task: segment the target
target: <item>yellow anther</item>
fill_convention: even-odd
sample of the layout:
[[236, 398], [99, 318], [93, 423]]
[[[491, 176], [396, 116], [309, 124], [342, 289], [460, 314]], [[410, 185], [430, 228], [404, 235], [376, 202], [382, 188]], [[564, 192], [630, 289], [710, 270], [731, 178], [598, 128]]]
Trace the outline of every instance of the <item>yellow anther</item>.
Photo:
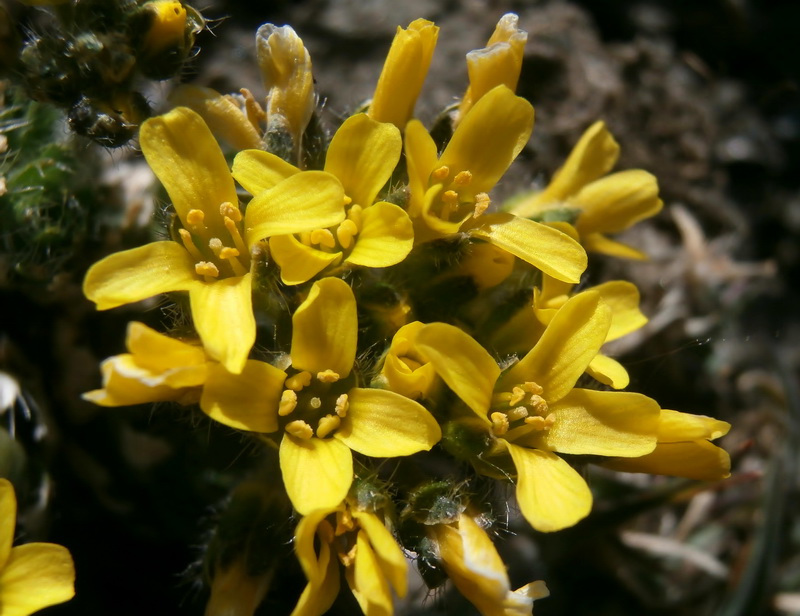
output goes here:
[[522, 401], [525, 396], [525, 391], [519, 386], [512, 387], [512, 391], [508, 401], [508, 406], [513, 407], [518, 405]]
[[465, 170], [460, 172], [456, 175], [454, 179], [454, 183], [460, 186], [466, 186], [471, 182], [472, 178], [472, 174], [469, 170]]
[[247, 271], [237, 258], [240, 253], [236, 248], [224, 247], [219, 251], [219, 257], [227, 261], [232, 268], [236, 276], [241, 276], [246, 275]]
[[284, 385], [289, 389], [295, 391], [300, 391], [311, 383], [312, 377], [311, 373], [307, 371], [302, 371], [286, 379]]
[[286, 416], [292, 413], [297, 406], [297, 396], [296, 392], [290, 389], [282, 391], [281, 399], [279, 403], [279, 408], [278, 412], [279, 416]]
[[324, 438], [332, 433], [340, 426], [341, 420], [339, 416], [335, 415], [326, 415], [319, 420], [316, 433], [319, 438]]
[[343, 249], [348, 249], [352, 245], [354, 236], [358, 233], [358, 228], [352, 220], [346, 219], [337, 227], [336, 232], [337, 240]]
[[240, 251], [235, 248], [227, 247], [222, 247], [219, 252], [219, 257], [223, 259], [234, 259], [240, 255]]
[[248, 254], [248, 249], [243, 240], [236, 224], [232, 218], [226, 216], [224, 219], [225, 226], [232, 238], [234, 242], [235, 247], [239, 250], [241, 254]]
[[355, 530], [356, 526], [355, 520], [353, 518], [349, 508], [345, 508], [344, 512], [339, 510], [336, 514], [336, 528], [335, 532], [336, 536], [340, 536], [348, 532]]
[[216, 278], [219, 276], [219, 271], [217, 267], [214, 263], [202, 261], [195, 264], [195, 270], [197, 274], [207, 277]]
[[313, 429], [309, 424], [302, 420], [295, 420], [286, 425], [285, 430], [291, 435], [304, 440], [312, 439], [313, 435]]
[[537, 415], [544, 416], [548, 413], [548, 406], [546, 400], [537, 394], [532, 394], [529, 403], [533, 408], [533, 409]]
[[546, 427], [549, 428], [553, 426], [556, 420], [556, 417], [554, 413], [549, 413], [545, 418]]
[[442, 181], [446, 179], [449, 175], [450, 171], [449, 167], [445, 166], [441, 166], [434, 170], [431, 175], [431, 181], [436, 182]]
[[534, 382], [524, 382], [521, 386], [525, 391], [534, 394], [541, 395], [544, 391], [542, 386]]
[[349, 410], [349, 400], [347, 394], [341, 394], [337, 399], [335, 405], [335, 412], [338, 417], [344, 418]]
[[194, 244], [190, 232], [185, 229], [179, 229], [178, 233], [184, 246], [191, 256], [199, 261], [202, 261], [203, 257], [200, 252]]
[[359, 230], [362, 226], [362, 213], [363, 209], [359, 204], [354, 204], [348, 209], [347, 214], [347, 219], [352, 221]]
[[547, 422], [545, 418], [537, 415], [538, 416], [530, 416], [524, 419], [524, 423], [529, 426], [530, 426], [536, 430], [543, 430], [547, 428]]
[[508, 411], [507, 415], [509, 422], [513, 422], [525, 418], [529, 415], [528, 410], [525, 406], [519, 406], [515, 408]]
[[487, 193], [483, 192], [475, 195], [476, 200], [474, 205], [473, 218], [477, 218], [487, 211], [490, 205], [491, 201]]
[[499, 412], [493, 412], [490, 416], [493, 426], [493, 431], [496, 436], [501, 436], [507, 432], [509, 427], [509, 422], [508, 417], [505, 413]]
[[189, 226], [198, 227], [204, 227], [204, 220], [205, 214], [203, 210], [197, 209], [191, 209], [187, 214], [186, 218], [186, 222]]
[[223, 247], [222, 241], [218, 238], [210, 238], [208, 245], [209, 247], [216, 256], [220, 256], [220, 252]]
[[254, 95], [246, 88], [241, 88], [240, 91], [245, 103], [245, 112], [249, 122], [257, 129], [259, 129], [260, 123], [266, 120], [266, 113], [259, 103], [255, 99]]
[[341, 378], [339, 374], [334, 371], [330, 369], [325, 370], [317, 373], [317, 379], [324, 383], [332, 383], [337, 381]]
[[354, 562], [356, 557], [357, 549], [357, 544], [354, 544], [350, 550], [346, 553], [338, 553], [339, 559], [343, 566], [350, 567]]
[[452, 190], [446, 190], [442, 195], [442, 201], [448, 205], [452, 205], [457, 204], [459, 200], [459, 196], [457, 192]]
[[322, 247], [333, 248], [335, 247], [335, 240], [333, 235], [329, 229], [317, 229], [311, 232], [310, 240], [312, 245], [314, 244], [319, 245]]
[[322, 402], [321, 398], [315, 396], [311, 398], [309, 402], [309, 406], [314, 409], [317, 410], [322, 407]]
[[350, 205], [352, 202], [352, 198], [346, 195], [344, 195], [343, 200], [343, 205], [346, 206]]
[[236, 206], [230, 202], [223, 202], [220, 206], [220, 214], [223, 218], [227, 217], [231, 219], [235, 222], [240, 222], [242, 219], [242, 215], [240, 209]]

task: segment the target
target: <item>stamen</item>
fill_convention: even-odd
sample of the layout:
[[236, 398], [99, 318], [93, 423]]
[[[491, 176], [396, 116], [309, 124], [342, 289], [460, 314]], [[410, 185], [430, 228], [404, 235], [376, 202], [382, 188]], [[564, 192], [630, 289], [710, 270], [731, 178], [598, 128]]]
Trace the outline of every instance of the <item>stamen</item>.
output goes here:
[[350, 205], [352, 202], [352, 198], [346, 195], [344, 195], [343, 200], [343, 204], [345, 207]]
[[513, 422], [517, 420], [525, 418], [529, 415], [528, 410], [525, 406], [519, 406], [515, 408], [508, 411], [507, 415], [509, 422]]
[[445, 180], [449, 175], [450, 171], [449, 167], [445, 166], [441, 166], [434, 170], [431, 175], [431, 182], [437, 182]]
[[229, 262], [236, 276], [241, 276], [246, 275], [247, 271], [237, 258], [241, 252], [235, 248], [225, 247], [220, 250], [219, 257]]
[[246, 88], [241, 88], [240, 93], [244, 99], [245, 105], [245, 113], [248, 120], [258, 131], [259, 129], [259, 123], [266, 120], [266, 113], [256, 100], [253, 94]]
[[[241, 254], [250, 254], [241, 236], [234, 220], [230, 217], [225, 217], [224, 222], [225, 226], [232, 238], [235, 246]], [[239, 214], [240, 218], [241, 214]]]
[[317, 438], [324, 438], [329, 435], [339, 427], [341, 423], [341, 419], [336, 415], [326, 415], [319, 420], [317, 428]]
[[355, 529], [356, 525], [349, 508], [347, 508], [343, 511], [336, 512], [336, 530], [335, 532], [336, 536], [340, 536]]
[[508, 402], [508, 406], [517, 406], [524, 397], [526, 392], [519, 386], [514, 386], [512, 389], [511, 395]]
[[307, 231], [303, 231], [297, 235], [297, 237], [301, 243], [307, 246], [311, 246], [311, 233]]
[[475, 195], [476, 200], [474, 205], [473, 218], [477, 218], [483, 214], [488, 209], [491, 202], [489, 197], [487, 193], [483, 192]]
[[202, 261], [203, 257], [200, 252], [194, 244], [190, 232], [185, 229], [180, 229], [178, 231], [184, 246], [191, 256], [199, 261]]
[[295, 420], [286, 425], [285, 430], [291, 435], [304, 440], [310, 440], [313, 436], [313, 430], [309, 424], [302, 420]]
[[[512, 396], [512, 392], [501, 392], [499, 393], [495, 393], [492, 397], [492, 406], [499, 406], [508, 403]], [[512, 406], [512, 403], [507, 405]]]
[[472, 174], [469, 170], [465, 170], [460, 172], [456, 175], [454, 179], [454, 183], [461, 186], [465, 186], [469, 184], [472, 179]]
[[350, 567], [354, 562], [356, 558], [357, 548], [357, 544], [354, 544], [350, 550], [346, 553], [339, 553], [339, 558], [342, 565], [346, 567]]
[[524, 382], [521, 386], [524, 390], [530, 393], [535, 394], [541, 395], [544, 391], [542, 386], [534, 382]]
[[317, 379], [324, 383], [332, 383], [337, 381], [341, 378], [339, 374], [334, 371], [330, 369], [325, 370], [317, 373]]
[[335, 248], [335, 240], [333, 235], [329, 229], [317, 229], [312, 231], [310, 236], [311, 244], [316, 244], [324, 247], [331, 248]]
[[309, 406], [314, 409], [317, 410], [322, 407], [322, 402], [321, 398], [315, 396], [311, 398], [309, 402]]
[[499, 412], [493, 412], [490, 416], [493, 426], [493, 431], [496, 436], [501, 436], [507, 432], [509, 427], [509, 422], [508, 417], [505, 413]]
[[524, 419], [525, 424], [532, 427], [537, 430], [543, 430], [547, 427], [545, 418], [540, 416], [530, 416]]
[[187, 213], [186, 220], [187, 225], [194, 227], [201, 228], [205, 229], [204, 220], [205, 214], [203, 210], [197, 209], [192, 209]]
[[210, 249], [211, 249], [215, 256], [219, 257], [220, 252], [223, 247], [222, 241], [218, 238], [211, 238], [208, 244]]
[[346, 219], [336, 228], [336, 235], [340, 245], [345, 249], [348, 249], [352, 245], [354, 236], [358, 233], [358, 228], [352, 220]]
[[300, 391], [311, 383], [312, 377], [311, 373], [307, 371], [303, 371], [285, 379], [284, 385], [289, 389], [295, 391]]
[[363, 209], [359, 204], [355, 204], [347, 210], [347, 219], [352, 221], [358, 229], [362, 229], [362, 213]]
[[530, 404], [533, 408], [536, 413], [541, 416], [545, 416], [548, 412], [548, 404], [544, 398], [537, 394], [533, 394], [530, 399]]
[[216, 265], [211, 262], [200, 261], [195, 264], [195, 270], [197, 274], [205, 277], [214, 279], [219, 276], [219, 271]]
[[453, 190], [446, 190], [442, 195], [442, 201], [447, 204], [451, 205], [458, 204], [459, 196], [457, 192]]
[[279, 403], [279, 408], [278, 412], [279, 416], [286, 416], [292, 413], [297, 406], [297, 396], [296, 392], [290, 389], [282, 391], [281, 399]]
[[223, 218], [227, 217], [232, 219], [235, 223], [241, 222], [242, 218], [242, 214], [239, 208], [231, 203], [226, 201], [220, 205], [220, 214]]
[[344, 418], [349, 410], [349, 400], [347, 394], [341, 394], [337, 399], [335, 405], [335, 412], [339, 417]]

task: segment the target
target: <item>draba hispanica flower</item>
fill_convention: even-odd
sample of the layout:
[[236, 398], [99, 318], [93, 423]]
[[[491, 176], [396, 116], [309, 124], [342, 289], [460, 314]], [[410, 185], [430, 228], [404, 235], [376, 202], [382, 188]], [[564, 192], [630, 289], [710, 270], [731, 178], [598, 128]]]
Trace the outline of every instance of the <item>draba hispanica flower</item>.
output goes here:
[[611, 310], [601, 301], [599, 293], [588, 291], [571, 298], [555, 315], [534, 347], [520, 360], [504, 371], [487, 351], [462, 330], [445, 323], [431, 323], [420, 329], [416, 339], [417, 350], [430, 361], [445, 382], [474, 413], [493, 438], [491, 447], [482, 457], [509, 454], [516, 469], [517, 481], [516, 495], [522, 514], [535, 529], [547, 532], [569, 527], [587, 515], [591, 509], [592, 495], [582, 476], [557, 454], [627, 457], [638, 457], [652, 452], [656, 446], [659, 406], [654, 400], [637, 393], [599, 391], [577, 388], [575, 384], [605, 341], [611, 322]]
[[4, 478], [0, 478], [0, 616], [27, 616], [44, 608], [70, 600], [75, 594], [74, 588], [75, 572], [72, 557], [65, 547], [50, 543], [31, 543], [12, 547], [16, 522], [17, 506], [16, 496], [11, 482]]
[[[403, 209], [391, 203], [376, 200], [400, 160], [402, 144], [399, 130], [391, 124], [378, 122], [363, 114], [357, 114], [347, 119], [336, 132], [327, 150], [324, 171], [336, 176], [344, 187], [345, 199], [340, 209], [343, 219], [334, 227], [321, 217], [316, 229], [299, 233], [272, 236], [269, 243], [272, 256], [280, 268], [281, 278], [285, 284], [295, 285], [308, 281], [327, 268], [343, 263], [348, 265], [381, 268], [397, 264], [405, 258], [413, 246], [413, 229], [411, 221]], [[276, 183], [298, 174], [300, 170], [271, 153], [260, 150], [247, 150], [236, 155], [233, 166], [233, 176], [250, 193], [257, 196], [274, 187]]]
[[207, 352], [234, 373], [242, 372], [257, 331], [252, 308], [250, 260], [251, 249], [261, 240], [274, 235], [314, 230], [318, 227], [335, 225], [344, 219], [342, 185], [333, 175], [320, 171], [299, 172], [261, 193], [249, 203], [245, 216], [241, 213], [233, 179], [222, 152], [203, 119], [189, 108], [179, 108], [147, 121], [141, 127], [140, 140], [142, 152], [169, 195], [182, 226], [179, 230], [180, 241], [160, 241], [110, 255], [89, 268], [84, 282], [83, 293], [103, 310], [138, 301], [165, 292], [188, 291], [193, 321]]

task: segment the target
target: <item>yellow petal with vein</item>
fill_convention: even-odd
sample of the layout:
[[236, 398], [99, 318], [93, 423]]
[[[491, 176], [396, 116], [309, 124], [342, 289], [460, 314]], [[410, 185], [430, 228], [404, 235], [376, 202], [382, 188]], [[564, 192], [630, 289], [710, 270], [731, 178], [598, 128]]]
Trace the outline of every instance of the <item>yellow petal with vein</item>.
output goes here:
[[430, 412], [418, 403], [391, 391], [374, 389], [354, 388], [348, 392], [349, 409], [340, 426], [333, 436], [353, 450], [371, 457], [391, 457], [404, 456], [430, 449], [441, 437], [440, 427]]
[[601, 234], [591, 234], [582, 237], [582, 244], [588, 252], [593, 252], [610, 256], [635, 260], [647, 260], [649, 255], [623, 243], [608, 238]]
[[353, 466], [352, 453], [348, 447], [336, 439], [320, 439], [315, 437], [308, 439], [300, 439], [285, 433], [282, 438], [279, 451], [280, 465], [286, 491], [296, 510], [304, 516], [318, 509], [333, 509], [343, 501], [348, 492], [353, 480]]
[[29, 543], [12, 549], [10, 556], [0, 574], [0, 601], [3, 616], [27, 616], [46, 607], [67, 601], [75, 595], [74, 586], [75, 572], [72, 558], [68, 550], [63, 546], [47, 543]]
[[566, 462], [552, 452], [526, 448], [507, 443], [508, 450], [513, 460], [518, 476], [516, 493], [518, 504], [523, 515], [533, 528], [542, 532], [553, 532], [572, 526], [589, 514], [592, 504], [592, 494], [582, 476]]
[[466, 333], [454, 326], [443, 323], [433, 323], [425, 326], [417, 334], [416, 345], [418, 352], [430, 362], [448, 386], [484, 421], [490, 423], [487, 416], [495, 384], [500, 373], [500, 369], [496, 362], [482, 346]]
[[185, 248], [176, 242], [168, 241], [152, 242], [133, 249], [111, 254], [89, 268], [83, 283], [83, 292], [86, 297], [97, 304], [98, 310], [104, 310], [139, 301], [162, 293], [189, 290], [197, 281], [194, 267], [195, 263]]
[[361, 229], [355, 239], [355, 243], [345, 261], [357, 265], [380, 268], [394, 265], [401, 262], [409, 253], [413, 247], [414, 237], [413, 225], [405, 210], [396, 205], [385, 202], [379, 202], [363, 210], [362, 217]]
[[223, 364], [228, 371], [238, 375], [243, 369], [249, 353], [255, 341], [256, 331], [251, 292], [252, 288], [251, 279], [252, 274], [248, 273], [240, 277], [232, 277], [208, 283], [197, 283], [190, 291], [190, 303], [194, 324], [200, 336], [208, 355]]
[[610, 357], [598, 353], [591, 361], [587, 367], [586, 372], [598, 381], [615, 389], [623, 389], [629, 385], [630, 379], [626, 369], [617, 361]]
[[699, 440], [703, 439], [714, 440], [728, 433], [731, 427], [729, 423], [706, 416], [690, 414], [672, 410], [662, 409], [660, 416], [658, 434], [659, 443]]
[[612, 310], [612, 320], [606, 342], [615, 340], [642, 327], [647, 323], [647, 319], [639, 308], [640, 298], [639, 292], [635, 285], [629, 282], [616, 280], [603, 283], [592, 288], [600, 294], [603, 300]]
[[603, 462], [602, 466], [618, 471], [639, 473], [658, 474], [681, 477], [703, 481], [717, 481], [730, 476], [730, 456], [726, 451], [705, 440], [701, 440], [694, 442], [666, 443], [659, 444], [653, 452], [640, 458], [620, 458]]
[[207, 361], [206, 356], [201, 346], [189, 344], [180, 340], [162, 334], [139, 322], [132, 321], [128, 325], [126, 340], [126, 347], [135, 358], [136, 364], [153, 372], [169, 370], [178, 367], [198, 366], [203, 364]]
[[417, 120], [411, 120], [406, 127], [404, 144], [408, 171], [410, 199], [408, 206], [408, 212], [411, 217], [417, 217], [421, 215], [422, 206], [428, 186], [430, 175], [438, 166], [438, 154], [436, 144], [422, 123]]
[[[315, 539], [320, 523], [330, 514], [334, 512], [336, 508], [314, 510], [302, 518], [296, 527], [294, 541], [295, 553], [307, 578], [312, 584], [317, 585], [321, 582], [326, 572], [325, 568], [320, 566], [322, 558], [317, 556], [315, 548]], [[328, 544], [321, 540], [320, 546]]]
[[380, 565], [380, 570], [393, 586], [399, 597], [404, 597], [407, 591], [407, 582], [408, 566], [403, 552], [392, 534], [374, 513], [354, 510], [353, 515], [367, 536]]
[[211, 368], [203, 389], [200, 405], [201, 409], [214, 420], [236, 429], [262, 433], [271, 433], [278, 430], [278, 406], [286, 377], [286, 373], [264, 362], [248, 359], [241, 373], [234, 376], [219, 364]]
[[615, 233], [628, 228], [637, 222], [657, 214], [663, 208], [663, 203], [658, 196], [658, 187], [656, 179], [652, 174], [642, 170], [629, 170], [613, 174], [591, 183], [570, 199], [570, 203], [577, 205], [583, 210], [576, 221], [576, 227], [581, 235]]
[[391, 593], [386, 579], [383, 574], [378, 560], [365, 532], [363, 530], [358, 532], [356, 543], [356, 555], [351, 578], [351, 589], [364, 614], [372, 614], [390, 616], [393, 612], [393, 606]]
[[281, 280], [286, 285], [297, 285], [309, 281], [329, 266], [340, 263], [342, 254], [338, 252], [329, 253], [306, 245], [297, 240], [294, 235], [281, 235], [270, 238], [269, 243], [271, 254], [280, 269]]
[[232, 173], [235, 180], [240, 184], [252, 195], [257, 195], [265, 190], [271, 189], [284, 180], [300, 172], [298, 168], [272, 153], [257, 149], [240, 151], [233, 160]]
[[325, 278], [313, 284], [307, 298], [297, 309], [292, 319], [293, 324], [291, 350], [292, 366], [298, 370], [307, 370], [313, 374], [330, 369], [343, 378], [350, 374], [355, 360], [358, 326], [355, 295], [347, 283], [337, 278]]

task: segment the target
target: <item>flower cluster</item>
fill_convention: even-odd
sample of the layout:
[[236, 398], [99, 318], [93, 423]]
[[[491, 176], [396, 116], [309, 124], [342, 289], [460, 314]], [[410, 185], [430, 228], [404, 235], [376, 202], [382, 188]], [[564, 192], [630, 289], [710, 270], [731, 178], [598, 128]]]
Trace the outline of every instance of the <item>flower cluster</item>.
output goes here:
[[[590, 127], [546, 189], [497, 204], [491, 192], [527, 143], [533, 129], [534, 107], [515, 93], [526, 36], [514, 15], [505, 15], [485, 47], [468, 53], [469, 85], [459, 105], [445, 113], [430, 131], [413, 114], [436, 43], [439, 28], [422, 18], [398, 30], [371, 101], [327, 138], [317, 111], [309, 55], [292, 28], [263, 25], [256, 34], [258, 59], [268, 96], [263, 106], [247, 89], [236, 96], [184, 85], [172, 95], [173, 110], [144, 122], [139, 136], [142, 152], [168, 194], [176, 215], [169, 239], [108, 256], [88, 270], [83, 292], [103, 310], [166, 293], [186, 296], [196, 335], [178, 339], [133, 322], [128, 329], [127, 352], [103, 363], [104, 386], [85, 397], [105, 407], [156, 401], [196, 404], [209, 417], [279, 451], [274, 481], [300, 518], [294, 534], [295, 552], [308, 581], [294, 614], [323, 614], [338, 596], [342, 574], [364, 614], [392, 614], [392, 593], [406, 594], [406, 555], [414, 555], [423, 578], [432, 589], [448, 578], [485, 615], [529, 614], [534, 599], [547, 594], [541, 581], [514, 591], [491, 537], [494, 484], [513, 484], [520, 513], [536, 531], [551, 532], [573, 526], [590, 513], [593, 496], [581, 471], [585, 465], [713, 480], [728, 476], [729, 456], [710, 442], [728, 431], [725, 422], [665, 409], [644, 394], [622, 391], [630, 380], [622, 364], [602, 353], [603, 345], [644, 325], [637, 288], [627, 281], [610, 281], [588, 289], [578, 286], [587, 267], [587, 251], [641, 259], [644, 254], [609, 237], [658, 212], [662, 205], [654, 176], [638, 169], [609, 174], [620, 149], [602, 121]], [[211, 580], [213, 614], [227, 609], [217, 578]]]

